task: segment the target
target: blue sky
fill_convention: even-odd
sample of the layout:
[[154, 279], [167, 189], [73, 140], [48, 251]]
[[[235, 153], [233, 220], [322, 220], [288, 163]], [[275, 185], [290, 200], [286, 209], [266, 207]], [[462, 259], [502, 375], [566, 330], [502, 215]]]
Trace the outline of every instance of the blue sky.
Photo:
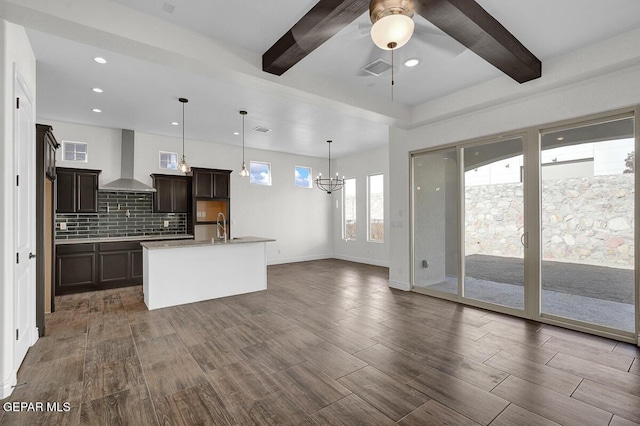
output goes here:
[[312, 177], [311, 168], [306, 167], [302, 167], [296, 166], [295, 169], [295, 186], [305, 187], [309, 188], [312, 187]]

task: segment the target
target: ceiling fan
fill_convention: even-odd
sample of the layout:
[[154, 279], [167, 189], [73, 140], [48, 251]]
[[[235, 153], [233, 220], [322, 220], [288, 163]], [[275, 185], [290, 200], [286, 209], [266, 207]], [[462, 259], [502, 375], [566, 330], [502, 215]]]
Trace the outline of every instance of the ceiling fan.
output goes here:
[[[504, 27], [474, 0], [319, 0], [317, 4], [263, 54], [263, 71], [277, 75], [281, 75], [319, 46], [352, 22], [369, 9], [372, 23], [372, 38], [377, 45], [386, 50], [396, 49], [406, 43], [412, 36], [415, 26], [412, 16], [416, 13], [422, 16], [448, 35], [520, 83], [541, 77], [541, 62]], [[390, 31], [390, 24], [395, 21], [401, 24], [391, 25], [394, 30]], [[404, 26], [404, 30], [393, 31]], [[382, 34], [379, 39], [377, 34]]]

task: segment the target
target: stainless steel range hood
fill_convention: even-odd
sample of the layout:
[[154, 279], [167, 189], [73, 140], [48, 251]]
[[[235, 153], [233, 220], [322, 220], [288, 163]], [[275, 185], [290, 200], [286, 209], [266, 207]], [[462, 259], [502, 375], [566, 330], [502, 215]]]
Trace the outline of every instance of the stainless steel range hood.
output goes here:
[[103, 191], [122, 192], [155, 192], [157, 190], [133, 178], [134, 166], [134, 158], [135, 136], [134, 131], [123, 129], [121, 143], [121, 178], [106, 184], [99, 189]]

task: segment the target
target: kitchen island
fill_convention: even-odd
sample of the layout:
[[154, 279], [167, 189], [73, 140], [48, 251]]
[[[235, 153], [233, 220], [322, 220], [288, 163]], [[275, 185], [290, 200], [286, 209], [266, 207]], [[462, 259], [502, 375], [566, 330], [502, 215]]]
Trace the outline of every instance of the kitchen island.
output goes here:
[[191, 240], [147, 242], [140, 243], [143, 248], [143, 288], [145, 305], [150, 310], [258, 291], [267, 289], [266, 254], [266, 243], [276, 240], [256, 237], [233, 238], [226, 242], [218, 241], [197, 241]]

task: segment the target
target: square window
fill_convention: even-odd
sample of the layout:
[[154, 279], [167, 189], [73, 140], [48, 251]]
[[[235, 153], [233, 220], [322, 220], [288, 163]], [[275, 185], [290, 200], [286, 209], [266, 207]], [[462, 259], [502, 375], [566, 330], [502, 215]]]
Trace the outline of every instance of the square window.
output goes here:
[[256, 162], [250, 161], [250, 183], [253, 184], [271, 186], [272, 183], [271, 178], [270, 163], [260, 162]]
[[313, 187], [312, 173], [312, 169], [310, 167], [296, 166], [294, 171], [295, 175], [294, 179], [295, 179], [294, 183], [296, 187], [311, 188]]
[[163, 169], [177, 170], [177, 161], [178, 155], [177, 153], [160, 151], [159, 155], [160, 163], [160, 168]]
[[63, 141], [62, 144], [62, 159], [65, 161], [84, 162], [88, 162], [88, 144], [83, 142]]

